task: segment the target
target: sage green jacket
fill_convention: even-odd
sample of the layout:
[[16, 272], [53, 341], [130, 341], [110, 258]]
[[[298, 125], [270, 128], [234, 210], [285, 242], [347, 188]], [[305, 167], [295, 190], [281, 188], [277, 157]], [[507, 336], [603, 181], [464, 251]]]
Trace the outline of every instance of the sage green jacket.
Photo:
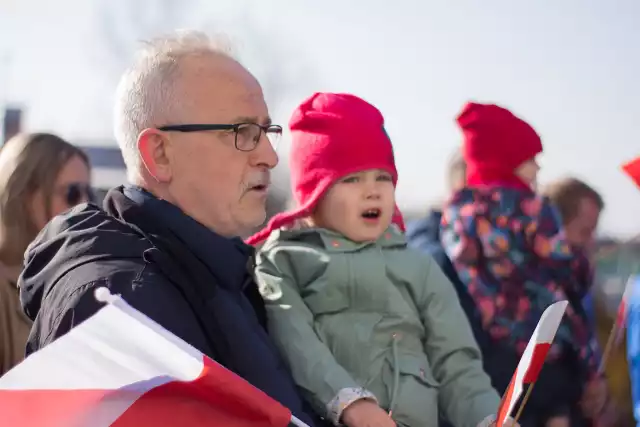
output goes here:
[[439, 412], [456, 427], [475, 427], [488, 416], [498, 411], [499, 399], [482, 367], [480, 353], [452, 285], [430, 257], [407, 248], [404, 236], [391, 227], [376, 243], [357, 243], [326, 229], [279, 230], [273, 233], [257, 256], [256, 278], [267, 307], [269, 332], [289, 365], [295, 381], [318, 412], [338, 424], [343, 409], [357, 399], [365, 397], [376, 399], [381, 407], [392, 412], [393, 419], [400, 425], [414, 427], [437, 427]]

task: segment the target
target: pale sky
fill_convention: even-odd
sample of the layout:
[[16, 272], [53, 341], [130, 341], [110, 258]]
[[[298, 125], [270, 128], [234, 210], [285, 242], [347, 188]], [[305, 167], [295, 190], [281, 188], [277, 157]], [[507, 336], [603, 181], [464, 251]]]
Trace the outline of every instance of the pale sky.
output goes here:
[[[0, 103], [18, 103], [26, 107], [26, 129], [54, 131], [73, 141], [111, 141], [111, 101], [117, 79], [140, 39], [176, 28], [193, 28], [230, 34], [250, 70], [263, 82], [275, 120], [285, 126], [294, 105], [315, 91], [342, 91], [354, 93], [374, 103], [386, 117], [388, 131], [394, 143], [400, 176], [398, 196], [401, 209], [423, 209], [443, 196], [445, 163], [461, 139], [453, 118], [465, 102], [471, 99], [502, 104], [531, 123], [544, 138], [541, 183], [570, 174], [586, 180], [604, 194], [607, 204], [601, 231], [621, 236], [640, 232], [640, 193], [620, 171], [619, 165], [640, 153], [640, 2], [636, 0], [521, 0], [515, 1], [445, 0], [259, 0], [201, 0], [0, 0], [0, 58]], [[278, 174], [285, 174], [286, 142]]]

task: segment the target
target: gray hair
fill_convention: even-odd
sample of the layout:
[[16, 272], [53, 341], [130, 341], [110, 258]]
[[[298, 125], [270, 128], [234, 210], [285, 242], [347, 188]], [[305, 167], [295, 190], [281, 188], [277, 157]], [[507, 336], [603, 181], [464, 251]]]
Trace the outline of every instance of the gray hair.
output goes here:
[[146, 42], [138, 54], [133, 66], [125, 71], [116, 89], [114, 115], [114, 132], [126, 166], [129, 181], [134, 183], [139, 180], [142, 163], [137, 148], [137, 137], [144, 129], [161, 125], [175, 114], [174, 109], [178, 105], [175, 85], [180, 64], [185, 58], [204, 55], [221, 56], [234, 59], [228, 38], [223, 36], [212, 37], [202, 32], [187, 30], [180, 30], [169, 36], [156, 38]]

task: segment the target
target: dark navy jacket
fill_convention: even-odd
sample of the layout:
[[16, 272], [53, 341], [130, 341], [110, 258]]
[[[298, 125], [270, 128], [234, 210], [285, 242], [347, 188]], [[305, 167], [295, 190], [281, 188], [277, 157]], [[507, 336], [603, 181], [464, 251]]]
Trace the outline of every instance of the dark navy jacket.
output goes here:
[[428, 254], [431, 255], [454, 286], [461, 305], [469, 321], [477, 342], [483, 354], [486, 354], [488, 342], [488, 336], [482, 329], [481, 320], [473, 300], [469, 294], [464, 284], [459, 279], [455, 268], [446, 254], [440, 240], [440, 224], [442, 216], [442, 212], [433, 209], [425, 218], [412, 222], [408, 224], [406, 234], [409, 246]]
[[27, 354], [40, 349], [95, 313], [101, 307], [93, 297], [95, 287], [106, 286], [115, 294], [120, 294], [129, 304], [205, 354], [239, 375], [291, 410], [294, 415], [311, 425], [320, 425], [303, 403], [288, 371], [268, 337], [265, 327], [265, 309], [253, 278], [253, 250], [238, 239], [228, 239], [215, 234], [169, 203], [158, 199], [138, 188], [120, 187], [110, 191], [105, 198], [103, 210], [94, 205], [83, 204], [52, 220], [27, 250], [24, 271], [19, 281], [23, 308], [34, 324], [27, 346]]

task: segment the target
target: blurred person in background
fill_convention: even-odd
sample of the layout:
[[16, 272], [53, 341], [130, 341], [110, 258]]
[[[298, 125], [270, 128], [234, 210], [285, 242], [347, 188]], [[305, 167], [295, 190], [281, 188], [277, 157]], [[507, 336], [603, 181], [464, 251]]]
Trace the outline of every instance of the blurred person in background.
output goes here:
[[[407, 226], [406, 234], [409, 246], [422, 252], [431, 255], [454, 286], [462, 307], [469, 321], [475, 338], [483, 354], [487, 351], [488, 337], [482, 328], [480, 316], [475, 304], [466, 287], [460, 280], [454, 267], [444, 249], [440, 239], [440, 224], [442, 217], [442, 205], [432, 207], [425, 218], [410, 222]], [[447, 198], [452, 194], [462, 189], [466, 184], [466, 165], [461, 150], [457, 149], [453, 154], [448, 164], [446, 180], [447, 184]]]
[[44, 133], [14, 135], [0, 150], [0, 376], [24, 358], [26, 341], [32, 322], [25, 316], [20, 305], [17, 282], [22, 266], [24, 253], [28, 245], [51, 218], [77, 204], [91, 200], [90, 173], [89, 160], [83, 151], [55, 135]]
[[455, 193], [443, 211], [441, 230], [443, 245], [480, 311], [483, 327], [489, 334], [491, 345], [485, 359], [485, 367], [499, 392], [504, 393], [522, 354], [544, 310], [555, 301], [566, 300], [570, 302], [546, 361], [521, 419], [522, 426], [587, 426], [602, 413], [607, 398], [606, 383], [598, 372], [599, 348], [586, 319], [573, 310], [576, 300], [580, 306], [591, 271], [589, 261], [585, 256], [572, 250], [572, 246], [563, 234], [558, 212], [548, 200], [536, 194], [538, 164], [536, 159], [543, 149], [540, 137], [530, 125], [504, 108], [491, 104], [467, 103], [457, 120], [464, 136], [463, 155], [467, 165], [467, 186]]
[[[556, 181], [545, 187], [542, 194], [548, 197], [558, 210], [561, 216], [566, 236], [570, 243], [576, 248], [584, 252], [591, 260], [593, 267], [595, 246], [595, 235], [601, 212], [604, 208], [604, 202], [602, 196], [591, 187], [582, 181], [575, 178], [564, 178]], [[591, 325], [595, 328], [595, 318], [593, 296], [592, 292], [588, 292], [583, 301], [584, 308]]]
[[[562, 218], [567, 239], [577, 248], [584, 251], [592, 261], [592, 267], [595, 267], [595, 251], [596, 233], [600, 216], [605, 206], [602, 196], [593, 188], [586, 183], [576, 178], [569, 177], [555, 181], [546, 187], [543, 192], [558, 209]], [[613, 351], [610, 356], [605, 370], [610, 389], [612, 399], [603, 415], [605, 419], [602, 424], [606, 425], [627, 426], [633, 418], [628, 370], [625, 348], [620, 348]], [[595, 287], [591, 284], [590, 289], [583, 300], [584, 314], [589, 320], [590, 326], [594, 330], [600, 346], [604, 348], [616, 316], [616, 312], [609, 312], [604, 301], [603, 290]]]

